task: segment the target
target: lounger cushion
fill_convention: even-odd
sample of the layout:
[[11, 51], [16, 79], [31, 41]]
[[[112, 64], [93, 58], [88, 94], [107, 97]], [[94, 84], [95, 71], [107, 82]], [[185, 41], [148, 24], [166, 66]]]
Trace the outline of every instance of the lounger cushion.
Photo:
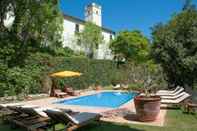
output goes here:
[[69, 119], [73, 121], [71, 122], [74, 122], [76, 124], [81, 124], [90, 120], [97, 119], [99, 116], [100, 115], [96, 113], [92, 113], [82, 112], [84, 113], [80, 113], [75, 115], [69, 116], [71, 115], [66, 114], [69, 118]]
[[156, 93], [156, 95], [165, 96], [174, 96], [179, 94], [184, 91], [184, 88], [181, 88], [174, 93]]
[[70, 109], [62, 109], [50, 108], [46, 108], [43, 110], [48, 111], [49, 111], [53, 113], [54, 112], [62, 112], [65, 113], [63, 112], [69, 113], [74, 112]]
[[174, 96], [161, 96], [162, 99], [176, 99], [180, 97], [186, 93], [187, 92], [183, 92], [179, 94]]
[[171, 99], [172, 100], [168, 99], [162, 99], [161, 102], [163, 104], [177, 104], [183, 101], [189, 97], [191, 96], [187, 93], [185, 93], [180, 97], [178, 98], [173, 100]]
[[181, 88], [183, 87], [178, 86], [173, 90], [160, 90], [156, 93], [174, 93], [180, 89]]
[[0, 104], [0, 107], [3, 108], [7, 107], [8, 106], [20, 106], [24, 104], [20, 103], [9, 103], [7, 104]]
[[72, 111], [73, 110], [65, 109], [62, 111], [58, 109], [48, 109], [44, 111], [47, 115], [55, 121], [62, 123], [67, 123], [69, 121], [68, 116], [67, 117], [65, 113], [71, 113]]

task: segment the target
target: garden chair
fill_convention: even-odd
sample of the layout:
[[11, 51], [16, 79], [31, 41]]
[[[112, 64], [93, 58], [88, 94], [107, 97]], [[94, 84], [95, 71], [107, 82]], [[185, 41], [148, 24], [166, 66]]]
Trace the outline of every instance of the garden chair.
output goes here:
[[7, 104], [0, 104], [0, 109], [6, 108], [8, 106], [21, 106], [25, 104], [19, 103], [9, 103]]
[[177, 99], [186, 93], [187, 92], [180, 92], [182, 93], [172, 96], [161, 96], [160, 95], [161, 99], [173, 99], [171, 100]]
[[194, 113], [195, 111], [196, 109], [197, 111], [197, 103], [189, 102], [187, 104], [186, 102], [185, 108], [187, 109], [185, 109], [187, 113]]
[[7, 107], [2, 109], [1, 108], [0, 114], [1, 112], [1, 119], [3, 123], [6, 123], [10, 121], [8, 120], [14, 117], [17, 117], [21, 115], [21, 113], [14, 110], [10, 109]]
[[121, 89], [121, 85], [119, 84], [115, 85], [117, 86], [113, 86], [113, 89], [116, 90], [120, 90]]
[[191, 95], [185, 92], [182, 94], [183, 95], [176, 99], [161, 99], [161, 103], [163, 104], [172, 105], [178, 105], [182, 103], [183, 101], [187, 100], [190, 96]]
[[54, 95], [57, 97], [62, 98], [67, 96], [68, 94], [64, 92], [63, 92], [59, 89], [54, 89]]
[[72, 131], [86, 125], [95, 120], [99, 120], [101, 116], [99, 114], [93, 113], [86, 113], [88, 112], [79, 113], [72, 115], [68, 114], [68, 113], [56, 111], [46, 110], [47, 115], [56, 121], [65, 125], [66, 125], [66, 130], [68, 131]]
[[8, 121], [9, 122], [13, 120], [14, 119], [19, 119], [17, 120], [21, 119], [24, 119], [28, 117], [29, 117], [29, 115], [24, 113], [21, 109], [21, 107], [19, 106], [7, 106], [8, 109], [13, 112], [12, 114], [8, 115], [4, 118], [4, 121]]
[[[51, 118], [51, 122], [55, 124], [63, 123], [62, 122], [59, 117], [60, 116], [56, 115], [58, 113], [62, 111], [58, 110], [53, 110], [49, 109], [51, 110], [48, 109], [44, 111], [48, 116], [49, 117]], [[73, 111], [69, 110], [63, 110], [63, 112], [71, 113]], [[57, 131], [55, 129], [55, 125], [53, 127], [53, 131]]]
[[76, 96], [80, 94], [80, 92], [77, 92], [73, 90], [73, 88], [65, 86], [64, 90], [68, 95], [72, 96]]
[[19, 108], [21, 104], [16, 103], [12, 103], [10, 104], [1, 104], [0, 107], [1, 105], [0, 115], [1, 113], [1, 118], [3, 122], [9, 122], [9, 120], [16, 117], [20, 117], [22, 113], [19, 109]]
[[51, 123], [50, 118], [42, 111], [47, 109], [39, 108], [35, 108], [25, 107], [21, 107], [21, 111], [25, 114], [29, 114], [27, 115], [30, 116], [23, 119], [17, 119], [17, 118], [12, 120], [11, 123], [12, 123], [12, 127], [15, 127], [16, 125], [22, 127], [26, 128], [29, 131], [37, 130], [37, 129], [41, 128], [45, 128], [53, 126], [53, 123]]
[[178, 86], [173, 90], [160, 90], [156, 92], [159, 93], [168, 93], [172, 94], [179, 90], [179, 89], [182, 87]]
[[182, 88], [180, 88], [177, 90], [175, 91], [177, 92], [169, 93], [168, 92], [164, 93], [165, 92], [161, 93], [157, 92], [156, 95], [163, 96], [175, 96], [179, 94], [184, 91], [184, 88], [180, 87]]

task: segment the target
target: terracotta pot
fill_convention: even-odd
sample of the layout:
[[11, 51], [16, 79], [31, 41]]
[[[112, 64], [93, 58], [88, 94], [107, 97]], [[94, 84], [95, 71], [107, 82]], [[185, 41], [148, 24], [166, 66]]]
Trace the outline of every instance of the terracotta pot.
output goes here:
[[95, 89], [96, 90], [98, 91], [102, 89], [101, 86], [96, 86]]
[[148, 97], [144, 96], [136, 96], [134, 99], [135, 106], [138, 119], [140, 120], [138, 121], [144, 121], [142, 122], [148, 121], [152, 121], [156, 120], [158, 115], [160, 111], [160, 103], [161, 99], [160, 96], [152, 96]]

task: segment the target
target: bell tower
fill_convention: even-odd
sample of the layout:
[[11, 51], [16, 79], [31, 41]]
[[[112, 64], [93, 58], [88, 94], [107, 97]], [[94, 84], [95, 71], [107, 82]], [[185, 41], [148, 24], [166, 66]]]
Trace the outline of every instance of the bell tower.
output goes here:
[[85, 12], [85, 19], [87, 22], [91, 22], [99, 26], [102, 26], [102, 7], [100, 5], [93, 3], [89, 4], [87, 7], [86, 5]]

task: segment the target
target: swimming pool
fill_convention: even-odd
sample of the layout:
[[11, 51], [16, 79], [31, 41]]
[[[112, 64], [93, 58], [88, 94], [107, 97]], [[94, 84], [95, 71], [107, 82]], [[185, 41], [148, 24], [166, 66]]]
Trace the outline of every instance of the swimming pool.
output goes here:
[[56, 104], [73, 105], [87, 106], [98, 107], [104, 107], [115, 108], [119, 107], [129, 101], [133, 99], [137, 94], [132, 92], [100, 92], [102, 93], [98, 93], [91, 95], [83, 96], [71, 99], [63, 100], [54, 103]]

